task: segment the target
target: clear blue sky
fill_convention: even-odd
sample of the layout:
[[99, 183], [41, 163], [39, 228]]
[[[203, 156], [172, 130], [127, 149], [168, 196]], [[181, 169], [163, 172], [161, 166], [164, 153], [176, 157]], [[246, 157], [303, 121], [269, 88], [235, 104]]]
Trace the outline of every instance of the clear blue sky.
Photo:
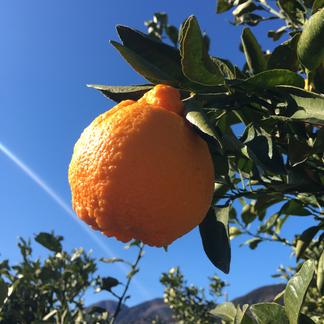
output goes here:
[[[137, 75], [108, 43], [109, 39], [117, 39], [115, 24], [124, 24], [145, 31], [143, 21], [151, 18], [154, 12], [165, 11], [169, 13], [171, 22], [178, 26], [188, 15], [195, 14], [201, 22], [202, 27], [212, 38], [212, 54], [226, 57], [241, 65], [244, 59], [238, 49], [240, 30], [228, 24], [229, 15], [215, 15], [215, 1], [122, 0], [118, 1], [62, 0], [6, 0], [0, 2], [0, 112], [0, 142], [3, 146], [0, 152], [0, 259], [9, 258], [13, 263], [19, 260], [16, 244], [18, 236], [31, 237], [40, 231], [53, 231], [64, 236], [66, 249], [83, 246], [87, 250], [93, 249], [93, 255], [97, 257], [108, 256], [101, 245], [108, 247], [114, 255], [130, 259], [134, 257], [131, 251], [125, 251], [122, 244], [113, 239], [109, 239], [97, 233], [92, 234], [101, 242], [100, 246], [83, 227], [78, 225], [70, 214], [38, 184], [11, 160], [2, 152], [7, 148], [44, 181], [69, 207], [71, 198], [67, 178], [67, 170], [74, 144], [81, 132], [97, 115], [114, 105], [94, 90], [84, 87], [90, 83], [120, 85], [143, 83], [143, 79]], [[270, 277], [278, 265], [293, 262], [288, 259], [290, 251], [274, 244], [262, 244], [255, 253], [246, 248], [238, 248], [240, 241], [233, 241], [233, 257], [230, 275], [223, 275], [210, 264], [203, 252], [198, 232], [194, 230], [170, 246], [167, 254], [163, 249], [147, 248], [137, 280], [137, 285], [131, 287], [129, 306], [151, 298], [162, 296], [162, 287], [159, 282], [160, 273], [180, 264], [189, 283], [206, 286], [208, 276], [216, 273], [231, 284], [227, 290], [231, 299], [261, 285], [275, 283]], [[99, 270], [102, 275], [111, 275], [123, 280], [123, 275], [118, 267], [103, 264]], [[302, 218], [296, 218], [288, 224], [292, 232], [304, 227]], [[109, 297], [105, 293], [97, 295], [87, 294], [86, 303]], [[35, 246], [35, 256], [43, 256], [47, 253], [43, 248]], [[259, 28], [258, 37], [266, 38], [265, 30]], [[265, 48], [273, 46], [270, 41], [264, 41]]]

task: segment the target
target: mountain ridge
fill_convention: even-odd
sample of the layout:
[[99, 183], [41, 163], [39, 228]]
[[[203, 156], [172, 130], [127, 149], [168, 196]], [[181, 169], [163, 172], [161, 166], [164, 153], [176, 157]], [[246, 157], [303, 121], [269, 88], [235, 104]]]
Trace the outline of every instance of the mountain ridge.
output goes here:
[[[163, 322], [172, 324], [176, 322], [172, 318], [172, 311], [167, 304], [165, 304], [162, 298], [157, 298], [140, 303], [131, 307], [122, 304], [122, 309], [116, 321], [116, 324], [151, 324], [152, 320], [159, 318]], [[285, 288], [285, 284], [275, 284], [273, 285], [268, 285], [257, 288], [251, 291], [246, 294], [231, 300], [235, 305], [252, 304], [261, 302], [272, 301], [275, 296]], [[102, 300], [88, 307], [98, 306], [103, 308], [110, 312], [114, 311], [117, 305], [117, 302], [112, 300]]]

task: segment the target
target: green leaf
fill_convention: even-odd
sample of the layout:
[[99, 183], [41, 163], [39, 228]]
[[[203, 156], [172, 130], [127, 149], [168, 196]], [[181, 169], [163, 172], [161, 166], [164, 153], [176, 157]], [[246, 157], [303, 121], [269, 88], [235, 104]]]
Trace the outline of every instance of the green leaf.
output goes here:
[[312, 11], [312, 13], [314, 13], [321, 9], [322, 8], [324, 8], [324, 0], [315, 0], [313, 4]]
[[190, 123], [196, 127], [204, 134], [214, 139], [221, 150], [223, 146], [222, 141], [222, 136], [219, 130], [210, 123], [209, 119], [205, 113], [201, 108], [201, 104], [194, 99], [192, 100], [188, 100], [184, 102], [185, 104], [185, 117]]
[[242, 307], [242, 311], [239, 305], [237, 305], [237, 311], [234, 319], [234, 323], [232, 324], [253, 324], [253, 321], [247, 313], [249, 306], [248, 304], [244, 304]]
[[208, 213], [206, 217], [203, 221], [199, 226], [200, 233], [203, 245], [204, 250], [207, 256], [212, 263], [219, 269], [225, 273], [229, 273], [230, 267], [231, 254], [230, 245], [228, 234], [228, 222], [230, 207], [223, 208], [211, 208]]
[[120, 258], [114, 257], [111, 258], [100, 258], [99, 260], [104, 263], [116, 263], [120, 262], [124, 263], [126, 261]]
[[298, 324], [319, 324], [317, 323], [316, 323], [309, 317], [302, 313], [300, 313], [299, 320], [298, 319]]
[[304, 208], [302, 203], [299, 201], [295, 199], [290, 199], [292, 200], [287, 201], [281, 208], [279, 212], [280, 215], [289, 215], [302, 216], [306, 216], [310, 215], [310, 212]]
[[111, 291], [112, 288], [120, 284], [120, 282], [116, 279], [112, 277], [105, 277], [103, 278], [101, 283], [100, 288], [104, 290]]
[[290, 165], [294, 167], [295, 166], [306, 161], [308, 157], [312, 152], [312, 148], [307, 143], [306, 139], [302, 138], [298, 138], [296, 134], [293, 134], [296, 136], [292, 136], [289, 138], [288, 149], [288, 158]]
[[267, 302], [268, 303], [263, 303], [255, 304], [250, 307], [250, 310], [258, 324], [273, 324], [275, 319], [275, 324], [289, 324], [289, 322], [287, 316], [286, 316], [284, 307], [280, 305], [275, 303]]
[[162, 83], [171, 85], [176, 86], [180, 83], [176, 80], [171, 76], [165, 72], [165, 70], [154, 65], [144, 58], [139, 54], [125, 46], [122, 45], [112, 40], [111, 43], [120, 53], [124, 58], [134, 69], [136, 71], [149, 81], [155, 84]]
[[317, 283], [317, 288], [319, 292], [323, 297], [324, 293], [324, 251], [323, 251], [320, 257], [318, 262], [317, 275], [317, 280], [316, 285]]
[[310, 71], [314, 70], [323, 63], [324, 59], [324, 48], [323, 44], [324, 34], [324, 9], [321, 9], [311, 16], [304, 26], [302, 33], [298, 42], [297, 52], [300, 62]]
[[61, 236], [56, 236], [52, 233], [41, 232], [35, 236], [35, 241], [37, 242], [46, 248], [54, 252], [58, 252], [57, 253], [62, 251], [62, 246], [61, 242], [63, 239], [63, 237]]
[[108, 98], [117, 102], [118, 102], [129, 99], [133, 100], [137, 100], [142, 97], [145, 93], [151, 89], [152, 89], [153, 85], [145, 85], [123, 86], [114, 86], [98, 85], [94, 85], [90, 84], [92, 85], [87, 85], [88, 87], [93, 88], [99, 90], [102, 94]]
[[185, 76], [192, 81], [205, 85], [212, 86], [222, 84], [224, 81], [223, 77], [217, 65], [213, 63], [207, 52], [201, 31], [197, 20], [194, 16], [190, 16], [184, 23], [181, 31], [180, 40], [180, 47], [182, 70]]
[[8, 285], [4, 282], [1, 280], [0, 281], [0, 311], [2, 307], [4, 303], [4, 302], [8, 295]]
[[237, 85], [248, 90], [262, 91], [262, 90], [274, 88], [274, 87], [283, 85], [294, 86], [298, 88], [304, 88], [304, 79], [297, 74], [289, 70], [281, 69], [276, 69], [272, 70], [268, 70], [255, 75], [245, 80]]
[[277, 41], [278, 40], [285, 34], [288, 28], [288, 26], [283, 26], [278, 29], [276, 30], [269, 30], [268, 33], [268, 37], [273, 39], [273, 41]]
[[259, 238], [255, 237], [256, 238], [252, 238], [244, 242], [242, 245], [249, 245], [249, 248], [253, 250], [257, 248], [257, 246], [263, 241]]
[[223, 13], [227, 11], [233, 7], [233, 1], [231, 0], [217, 0], [217, 4], [216, 11], [218, 13]]
[[281, 0], [277, 1], [279, 6], [284, 12], [289, 19], [294, 23], [301, 24], [303, 24], [305, 20], [305, 11], [303, 7], [299, 2], [300, 1], [292, 0]]
[[321, 65], [314, 71], [312, 73], [311, 82], [314, 90], [313, 91], [315, 92], [324, 94], [324, 63]]
[[304, 251], [305, 251], [312, 240], [318, 232], [320, 229], [320, 227], [318, 226], [312, 226], [303, 232], [297, 240], [296, 248], [295, 250], [297, 261], [303, 256]]
[[251, 73], [256, 74], [261, 72], [265, 70], [266, 68], [266, 61], [264, 55], [260, 46], [252, 32], [249, 28], [245, 28], [243, 31], [241, 38], [244, 52], [247, 64]]
[[213, 315], [213, 316], [218, 317], [226, 321], [234, 321], [236, 314], [237, 311], [236, 308], [233, 303], [229, 302], [225, 302], [225, 303], [217, 305], [214, 309], [209, 312]]
[[297, 88], [293, 87], [284, 86], [281, 86], [276, 89], [289, 100], [289, 104], [288, 109], [285, 113], [286, 116], [293, 120], [305, 122], [317, 125], [324, 125], [324, 96], [320, 95]]
[[245, 205], [242, 210], [241, 217], [246, 226], [247, 225], [254, 221], [257, 216], [255, 212], [254, 205], [250, 204], [249, 205]]
[[300, 270], [290, 279], [286, 287], [284, 297], [284, 301], [286, 313], [289, 319], [289, 324], [298, 324], [298, 320], [301, 308], [309, 286], [314, 275], [315, 270], [315, 266], [313, 260], [307, 260], [302, 266]]
[[272, 142], [268, 142], [272, 139], [267, 136], [263, 135], [258, 135], [251, 140], [245, 143], [248, 148], [248, 154], [253, 160], [256, 164], [260, 173], [262, 174], [264, 169], [274, 173], [285, 174], [285, 167], [283, 159], [281, 155], [277, 150], [272, 147]]
[[271, 70], [272, 69], [288, 69], [292, 71], [298, 71], [299, 63], [297, 55], [297, 46], [300, 34], [295, 34], [292, 38], [275, 48], [270, 57], [267, 63], [267, 69]]
[[181, 59], [180, 55], [179, 50], [153, 38], [138, 31], [125, 26], [117, 25], [117, 31], [119, 36], [123, 43], [123, 45], [134, 52], [142, 58], [171, 77], [173, 81], [174, 80], [180, 81], [185, 79], [181, 67]]

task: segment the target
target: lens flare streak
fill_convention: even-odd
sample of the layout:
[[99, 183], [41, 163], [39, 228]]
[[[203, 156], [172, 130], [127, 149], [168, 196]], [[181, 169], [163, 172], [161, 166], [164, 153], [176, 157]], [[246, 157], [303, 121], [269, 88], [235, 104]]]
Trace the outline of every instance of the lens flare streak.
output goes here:
[[[67, 213], [72, 217], [72, 218], [85, 232], [102, 250], [104, 253], [110, 257], [116, 256], [116, 253], [110, 248], [103, 243], [89, 227], [78, 219], [73, 211], [65, 201], [41, 178], [32, 170], [20, 159], [2, 143], [0, 141], [0, 151], [31, 179], [55, 202]], [[150, 293], [145, 289], [143, 285], [138, 282], [138, 280], [134, 279], [133, 284], [138, 288], [144, 298], [151, 299], [152, 297]], [[123, 273], [125, 274], [129, 273], [127, 268], [124, 264], [118, 263], [116, 264]]]

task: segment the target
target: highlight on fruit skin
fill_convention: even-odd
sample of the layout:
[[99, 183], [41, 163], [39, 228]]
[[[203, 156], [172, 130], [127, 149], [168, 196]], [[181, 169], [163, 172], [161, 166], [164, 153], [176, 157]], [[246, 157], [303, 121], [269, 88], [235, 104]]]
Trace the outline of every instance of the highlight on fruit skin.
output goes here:
[[114, 236], [119, 240], [125, 242], [135, 239], [152, 246], [166, 246], [202, 222], [211, 204], [214, 186], [214, 167], [207, 143], [197, 134], [183, 116], [183, 105], [178, 90], [168, 85], [157, 85], [137, 101], [125, 100], [96, 118], [83, 132], [75, 146], [69, 169], [69, 179], [72, 195], [72, 206], [79, 217], [95, 229], [110, 237]]
[[309, 71], [314, 70], [324, 63], [324, 8], [312, 15], [310, 19], [306, 23], [299, 39], [297, 49], [297, 53], [299, 60], [305, 68], [306, 67]]

